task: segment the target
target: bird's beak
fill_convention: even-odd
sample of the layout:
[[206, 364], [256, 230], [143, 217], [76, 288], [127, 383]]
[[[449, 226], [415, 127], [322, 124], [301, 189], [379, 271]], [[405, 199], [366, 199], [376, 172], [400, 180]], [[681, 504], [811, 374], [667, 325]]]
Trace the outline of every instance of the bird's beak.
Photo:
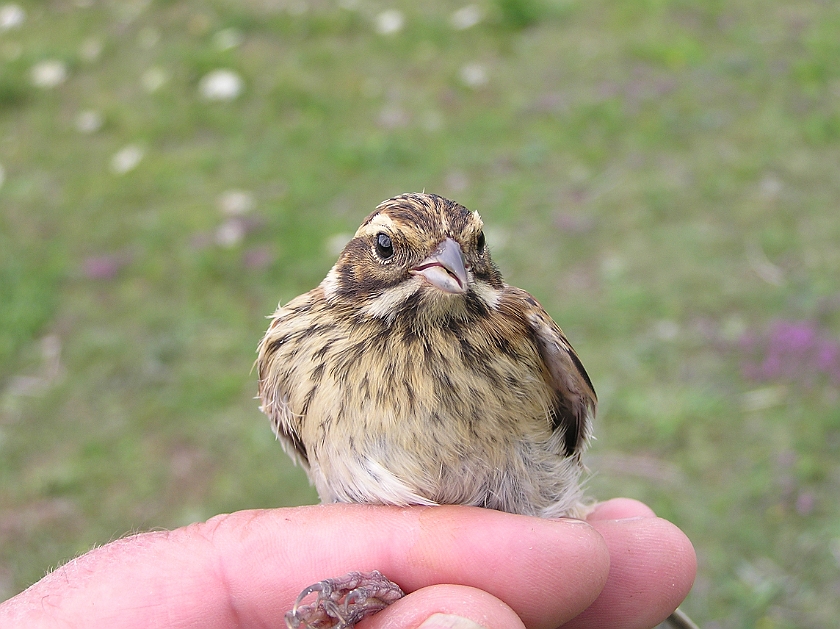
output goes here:
[[456, 241], [447, 237], [437, 248], [430, 257], [411, 269], [412, 274], [423, 276], [430, 284], [447, 293], [454, 294], [463, 294], [467, 292], [468, 277], [462, 249]]

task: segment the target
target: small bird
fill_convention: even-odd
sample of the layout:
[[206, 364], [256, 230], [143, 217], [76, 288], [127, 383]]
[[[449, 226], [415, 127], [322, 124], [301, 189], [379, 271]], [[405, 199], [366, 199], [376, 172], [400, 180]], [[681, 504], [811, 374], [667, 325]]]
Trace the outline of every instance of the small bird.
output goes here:
[[[469, 505], [540, 517], [582, 516], [586, 511], [579, 482], [596, 407], [596, 394], [587, 372], [560, 328], [530, 293], [506, 284], [490, 256], [480, 215], [438, 195], [413, 193], [385, 200], [365, 219], [319, 286], [279, 307], [258, 349], [259, 398], [276, 434], [288, 454], [305, 469], [324, 503], [344, 502], [398, 505]], [[286, 619], [288, 627], [347, 627], [403, 595], [401, 589], [377, 572], [326, 580], [305, 590]], [[315, 605], [298, 607], [304, 595], [319, 593]]]
[[597, 399], [589, 376], [561, 330], [531, 294], [506, 284], [492, 261], [479, 214], [433, 194], [406, 194], [384, 201], [364, 221], [319, 286], [278, 308], [258, 350], [259, 394], [263, 408], [286, 451], [306, 469], [323, 503], [344, 502], [408, 505], [465, 504], [546, 518], [579, 514], [581, 457], [589, 439]]

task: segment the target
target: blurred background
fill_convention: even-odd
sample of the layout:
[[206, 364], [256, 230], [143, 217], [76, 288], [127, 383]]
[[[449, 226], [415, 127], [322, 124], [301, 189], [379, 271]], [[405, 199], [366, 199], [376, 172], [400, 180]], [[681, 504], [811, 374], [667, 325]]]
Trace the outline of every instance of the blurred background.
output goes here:
[[507, 280], [540, 298], [578, 350], [601, 396], [588, 491], [601, 499], [621, 494], [643, 500], [686, 531], [697, 548], [700, 574], [685, 607], [706, 628], [832, 627], [840, 607], [840, 4], [814, 1], [564, 0], [389, 1], [369, 0], [46, 0], [0, 4], [0, 598], [8, 598], [76, 554], [134, 531], [178, 526], [232, 510], [312, 503], [317, 496], [282, 451], [255, 402], [254, 350], [276, 305], [318, 284], [359, 222], [379, 201], [405, 191], [434, 191], [482, 212], [489, 245]]

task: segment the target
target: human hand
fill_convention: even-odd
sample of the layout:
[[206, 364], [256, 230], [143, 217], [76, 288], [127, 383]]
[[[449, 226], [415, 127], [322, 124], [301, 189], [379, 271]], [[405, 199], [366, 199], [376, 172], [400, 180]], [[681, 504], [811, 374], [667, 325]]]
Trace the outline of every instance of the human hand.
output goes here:
[[110, 543], [69, 562], [17, 596], [0, 605], [0, 626], [7, 627], [172, 627], [200, 626], [213, 629], [279, 625], [301, 588], [326, 577], [353, 571], [380, 570], [410, 594], [358, 626], [368, 629], [415, 628], [435, 613], [464, 617], [488, 629], [524, 627], [531, 629], [610, 627], [625, 629], [651, 627], [673, 610], [689, 591], [695, 572], [695, 556], [689, 541], [674, 525], [654, 517], [648, 507], [634, 501], [619, 499], [598, 505], [586, 523], [573, 520], [546, 520], [469, 507], [393, 507], [362, 505], [330, 505], [233, 513], [171, 531], [145, 533]]

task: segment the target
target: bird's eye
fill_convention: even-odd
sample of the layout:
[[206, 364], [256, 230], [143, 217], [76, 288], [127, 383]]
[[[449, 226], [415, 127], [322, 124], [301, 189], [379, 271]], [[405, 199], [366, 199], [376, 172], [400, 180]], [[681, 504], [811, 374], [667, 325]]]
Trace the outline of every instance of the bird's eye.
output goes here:
[[378, 255], [384, 260], [391, 258], [394, 254], [393, 245], [390, 237], [383, 233], [379, 233], [376, 238], [376, 250]]
[[479, 254], [483, 253], [485, 246], [485, 236], [483, 231], [480, 231], [476, 243], [476, 249]]

